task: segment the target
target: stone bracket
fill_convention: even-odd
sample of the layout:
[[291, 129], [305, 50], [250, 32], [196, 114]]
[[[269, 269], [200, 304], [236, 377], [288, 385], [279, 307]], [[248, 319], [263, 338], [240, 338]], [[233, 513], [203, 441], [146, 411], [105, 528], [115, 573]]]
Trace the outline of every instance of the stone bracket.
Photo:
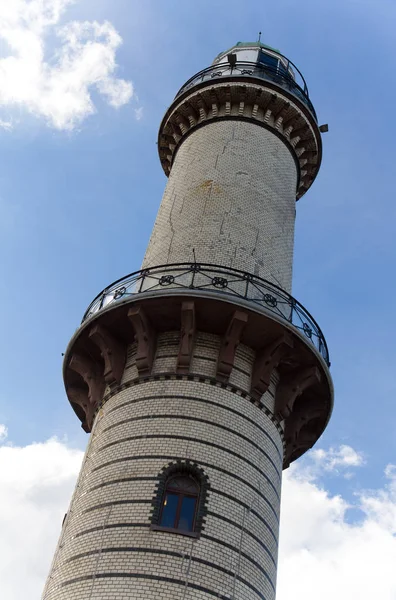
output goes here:
[[[92, 418], [93, 414], [103, 397], [106, 385], [101, 366], [90, 358], [76, 353], [73, 353], [69, 362], [69, 368], [78, 373], [85, 382], [88, 387], [88, 395], [87, 393], [88, 402], [86, 410], [87, 422], [88, 426], [92, 427]], [[82, 398], [81, 393], [79, 396], [81, 406]]]
[[176, 116], [176, 122], [180, 129], [183, 135], [188, 131], [191, 125], [190, 124], [188, 120], [184, 116], [179, 113]]
[[275, 123], [279, 122], [283, 122], [284, 117], [287, 113], [290, 107], [290, 102], [286, 101], [285, 101], [281, 107], [277, 112], [273, 114]]
[[301, 139], [301, 136], [307, 133], [308, 129], [308, 125], [306, 124], [304, 124], [304, 125], [293, 129], [290, 135], [290, 138], [293, 139], [297, 137], [300, 137]]
[[145, 376], [150, 375], [152, 368], [156, 344], [156, 334], [142, 307], [139, 306], [130, 308], [128, 312], [128, 316], [135, 330], [137, 342], [136, 365], [139, 376]]
[[[320, 405], [311, 405], [304, 403], [299, 409], [295, 410], [286, 422], [285, 431], [285, 436], [287, 443], [295, 444], [299, 438], [302, 428], [310, 422], [318, 418], [326, 418], [326, 411], [324, 407]], [[315, 441], [317, 436], [313, 433], [313, 442]]]
[[89, 337], [99, 348], [104, 361], [104, 378], [107, 384], [120, 383], [121, 381], [125, 366], [126, 358], [126, 346], [114, 337], [104, 326], [97, 324], [92, 327], [89, 333]]
[[177, 365], [176, 370], [178, 374], [188, 374], [191, 362], [195, 338], [196, 329], [195, 308], [194, 302], [182, 302], [181, 313], [181, 333], [179, 349], [177, 360]]
[[67, 388], [67, 393], [69, 400], [72, 404], [78, 405], [83, 411], [85, 415], [85, 420], [83, 420], [81, 426], [86, 433], [90, 432], [92, 427], [93, 417], [95, 408], [90, 402], [88, 396], [88, 391], [82, 388], [74, 386], [70, 386], [72, 387]]
[[313, 446], [318, 437], [316, 426], [310, 429], [308, 424], [319, 419], [325, 421], [326, 415], [326, 411], [324, 407], [318, 405], [314, 406], [304, 405], [298, 411], [294, 411], [286, 422], [285, 432], [286, 450], [284, 460], [284, 468], [287, 468], [290, 464], [292, 456], [298, 449], [304, 452]]
[[205, 120], [207, 116], [208, 112], [208, 108], [206, 103], [203, 97], [199, 94], [197, 94], [197, 104], [199, 112], [200, 118], [200, 120]]
[[251, 395], [258, 401], [268, 389], [273, 370], [278, 366], [284, 356], [293, 345], [293, 340], [291, 335], [285, 332], [285, 333], [263, 349], [257, 354], [253, 369], [251, 384]]
[[217, 368], [217, 378], [223, 382], [227, 382], [230, 376], [234, 364], [236, 349], [240, 342], [240, 338], [248, 320], [248, 313], [238, 310], [234, 312], [220, 346]]
[[291, 374], [285, 380], [281, 380], [277, 388], [275, 398], [275, 410], [276, 416], [280, 419], [285, 419], [291, 414], [296, 398], [299, 396], [308, 388], [321, 380], [321, 375], [319, 369], [315, 366], [299, 370]]

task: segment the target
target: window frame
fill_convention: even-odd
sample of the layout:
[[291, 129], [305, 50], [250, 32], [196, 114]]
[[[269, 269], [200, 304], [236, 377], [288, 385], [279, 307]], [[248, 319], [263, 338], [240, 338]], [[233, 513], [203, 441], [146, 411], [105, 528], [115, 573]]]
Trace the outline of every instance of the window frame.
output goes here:
[[[264, 52], [261, 48], [258, 53], [257, 62], [257, 64], [261, 66], [266, 67], [276, 75], [279, 71], [279, 63], [280, 61], [279, 56], [271, 54], [272, 53]], [[269, 62], [265, 62], [265, 60], [260, 60], [262, 56], [270, 58], [273, 62], [272, 64]]]
[[[177, 534], [195, 538], [199, 538], [205, 527], [207, 512], [208, 493], [210, 489], [210, 485], [208, 476], [198, 464], [187, 459], [180, 459], [163, 467], [159, 474], [152, 502], [152, 513], [150, 519], [151, 523], [150, 527], [152, 531], [158, 531]], [[171, 527], [161, 525], [163, 509], [163, 505], [168, 489], [169, 483], [177, 477], [190, 478], [195, 482], [198, 489], [198, 493], [195, 497], [196, 499], [194, 514], [193, 531]], [[184, 496], [194, 496], [187, 492]]]
[[[180, 473], [176, 473], [168, 478], [166, 482], [162, 500], [159, 518], [159, 526], [165, 529], [171, 529], [186, 533], [194, 533], [197, 516], [197, 511], [199, 506], [200, 492], [201, 492], [199, 483], [193, 476]], [[184, 529], [179, 527], [180, 519], [184, 498], [192, 498], [195, 500], [193, 517], [191, 529]], [[175, 516], [172, 528], [162, 524], [162, 520], [164, 512], [166, 498], [169, 493], [177, 496], [178, 498]], [[171, 482], [178, 479], [184, 479], [188, 477], [191, 479], [197, 487], [197, 491], [194, 493], [190, 493], [181, 489], [180, 491], [170, 489]]]

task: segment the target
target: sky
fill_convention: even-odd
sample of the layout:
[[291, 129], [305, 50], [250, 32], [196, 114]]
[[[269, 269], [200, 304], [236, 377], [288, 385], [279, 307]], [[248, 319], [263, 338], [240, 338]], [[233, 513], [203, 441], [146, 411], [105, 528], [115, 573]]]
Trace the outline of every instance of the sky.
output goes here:
[[393, 0], [294, 0], [237, 2], [233, 0], [166, 0], [0, 0], [0, 286], [0, 587], [2, 600], [39, 600], [87, 441], [66, 399], [62, 379], [62, 355], [88, 304], [107, 284], [139, 268], [166, 182], [157, 155], [156, 139], [160, 120], [179, 87], [192, 75], [210, 64], [217, 54], [240, 40], [256, 40], [259, 28], [264, 42], [283, 51], [304, 73], [320, 123], [328, 123], [321, 171], [312, 188], [297, 204], [293, 294], [319, 322], [329, 346], [335, 390], [335, 405], [331, 422], [316, 447], [284, 473], [277, 600], [353, 600], [396, 600], [396, 386], [395, 315], [396, 215], [394, 180], [396, 159], [393, 116], [396, 87], [396, 6]]

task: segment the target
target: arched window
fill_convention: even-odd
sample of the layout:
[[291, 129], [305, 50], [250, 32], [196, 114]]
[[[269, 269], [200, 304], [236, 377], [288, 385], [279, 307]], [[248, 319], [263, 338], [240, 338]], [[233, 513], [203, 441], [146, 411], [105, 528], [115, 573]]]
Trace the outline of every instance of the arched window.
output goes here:
[[198, 538], [204, 529], [207, 512], [208, 494], [210, 490], [210, 485], [208, 476], [198, 464], [186, 459], [180, 459], [163, 467], [159, 474], [152, 502], [151, 530], [180, 534]]
[[196, 521], [197, 509], [199, 501], [200, 487], [197, 481], [192, 476], [184, 474], [176, 473], [167, 479], [163, 496], [159, 524], [161, 527], [188, 532], [193, 532]]

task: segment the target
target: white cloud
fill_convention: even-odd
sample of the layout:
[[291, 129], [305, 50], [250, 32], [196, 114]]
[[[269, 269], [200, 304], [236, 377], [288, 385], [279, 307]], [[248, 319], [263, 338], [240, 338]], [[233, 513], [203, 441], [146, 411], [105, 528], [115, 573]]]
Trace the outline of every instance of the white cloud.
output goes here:
[[307, 479], [297, 465], [285, 473], [282, 504], [281, 537], [277, 600], [318, 600], [371, 600], [377, 598], [392, 600], [396, 599], [396, 579], [394, 575], [396, 559], [396, 469], [389, 465], [386, 470], [388, 481], [382, 490], [360, 492], [352, 505], [361, 518], [352, 524], [348, 522], [348, 511], [352, 506], [341, 496], [332, 496], [312, 480], [310, 473]]
[[143, 117], [143, 107], [140, 107], [135, 109], [135, 117], [137, 121], [140, 121]]
[[[60, 22], [67, 8], [75, 0], [8, 0], [0, 3], [0, 37], [6, 48], [5, 56], [0, 59], [0, 109], [9, 111], [23, 109], [46, 120], [48, 124], [58, 129], [70, 130], [76, 127], [86, 117], [96, 111], [91, 92], [95, 91], [104, 97], [108, 104], [116, 109], [129, 102], [134, 93], [131, 82], [116, 77], [116, 53], [123, 40], [110, 22], [73, 21], [61, 26]], [[49, 40], [51, 35], [56, 39], [55, 47]], [[6, 125], [11, 121], [1, 119]]]
[[8, 445], [0, 447], [0, 565], [1, 597], [5, 600], [20, 600], [24, 598], [39, 599], [41, 595], [61, 528], [62, 520], [68, 506], [82, 458], [82, 452], [68, 448], [66, 444], [54, 439], [42, 443], [33, 443], [24, 447], [17, 447]]
[[3, 129], [7, 131], [11, 131], [13, 128], [13, 123], [10, 121], [5, 121], [7, 120], [0, 119], [0, 129]]
[[354, 476], [350, 469], [363, 466], [365, 462], [363, 454], [359, 452], [347, 445], [342, 445], [336, 449], [332, 447], [327, 450], [321, 449], [315, 449], [310, 451], [303, 463], [304, 467], [297, 472], [306, 479], [309, 477], [314, 480], [319, 474], [324, 472], [338, 474], [342, 472], [345, 479], [350, 479]]
[[[335, 600], [371, 600], [376, 597], [385, 600], [396, 600], [396, 579], [394, 575], [396, 560], [396, 465], [388, 465], [385, 472], [388, 481], [380, 490], [362, 492], [354, 499], [354, 508], [359, 510], [360, 519], [351, 524], [348, 519], [349, 503], [340, 495], [332, 496], [316, 482], [301, 463], [293, 466], [285, 473], [282, 504], [281, 537], [277, 600]], [[7, 600], [20, 600], [24, 598], [39, 598], [44, 586], [60, 530], [63, 516], [68, 506], [82, 458], [82, 452], [68, 447], [67, 443], [52, 439], [44, 443], [33, 443], [21, 448], [10, 445], [0, 446], [0, 567], [1, 597]]]
[[2, 442], [6, 439], [8, 435], [8, 431], [7, 427], [3, 424], [0, 424], [0, 442]]
[[351, 447], [346, 445], [342, 445], [337, 449], [331, 448], [327, 451], [321, 449], [313, 450], [311, 453], [311, 458], [323, 468], [329, 471], [334, 470], [339, 467], [351, 467], [361, 466], [363, 463], [363, 456], [356, 451]]

